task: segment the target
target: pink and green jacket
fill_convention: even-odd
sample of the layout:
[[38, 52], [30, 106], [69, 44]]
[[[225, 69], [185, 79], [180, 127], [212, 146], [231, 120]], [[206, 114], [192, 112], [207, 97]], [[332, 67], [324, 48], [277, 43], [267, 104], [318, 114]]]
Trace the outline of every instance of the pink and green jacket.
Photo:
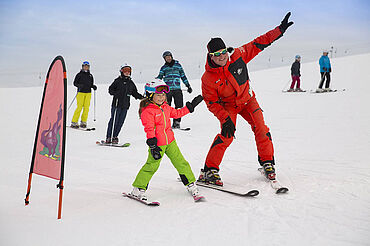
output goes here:
[[180, 118], [189, 113], [189, 111], [186, 106], [180, 109], [176, 109], [170, 106], [166, 102], [160, 106], [152, 103], [147, 106], [143, 110], [141, 114], [141, 120], [148, 139], [151, 138], [156, 137], [158, 142], [157, 143], [158, 146], [162, 146], [170, 144], [171, 142], [175, 140], [173, 131], [172, 131], [170, 118]]

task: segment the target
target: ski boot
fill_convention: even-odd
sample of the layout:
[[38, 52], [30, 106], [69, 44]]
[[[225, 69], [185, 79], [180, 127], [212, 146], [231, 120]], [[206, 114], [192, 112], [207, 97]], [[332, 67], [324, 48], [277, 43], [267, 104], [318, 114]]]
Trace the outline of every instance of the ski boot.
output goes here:
[[320, 93], [324, 92], [324, 89], [320, 88], [317, 88], [316, 91], [316, 93]]
[[180, 127], [180, 122], [174, 120], [173, 122], [172, 129], [179, 129]]
[[263, 166], [264, 173], [267, 179], [271, 180], [275, 180], [276, 176], [275, 169], [273, 165], [274, 164], [268, 163], [264, 163]]
[[147, 201], [147, 198], [145, 194], [146, 190], [135, 187], [134, 187], [132, 191], [130, 192], [130, 196], [131, 195], [141, 200], [146, 201]]
[[198, 201], [204, 198], [205, 197], [201, 195], [197, 186], [194, 182], [192, 183], [191, 183], [187, 186], [186, 187], [189, 193], [191, 194], [195, 201]]
[[294, 90], [295, 89], [291, 88], [286, 91], [288, 92], [294, 92]]
[[302, 92], [304, 91], [300, 88], [297, 88], [293, 91], [298, 92]]
[[87, 123], [82, 121], [81, 120], [79, 127], [83, 128], [87, 128]]
[[73, 128], [78, 129], [79, 127], [78, 123], [76, 122], [71, 122], [71, 128]]
[[112, 140], [112, 144], [118, 144], [119, 142], [119, 141], [118, 137], [113, 137]]
[[203, 182], [209, 184], [217, 185], [219, 186], [223, 186], [223, 183], [221, 179], [217, 169], [209, 169], [208, 171], [204, 171], [204, 169], [201, 169], [200, 175], [198, 179], [198, 182]]
[[325, 90], [324, 88], [325, 92], [329, 92], [333, 91], [329, 88], [325, 88]]
[[105, 143], [108, 144], [112, 144], [112, 138], [106, 138]]

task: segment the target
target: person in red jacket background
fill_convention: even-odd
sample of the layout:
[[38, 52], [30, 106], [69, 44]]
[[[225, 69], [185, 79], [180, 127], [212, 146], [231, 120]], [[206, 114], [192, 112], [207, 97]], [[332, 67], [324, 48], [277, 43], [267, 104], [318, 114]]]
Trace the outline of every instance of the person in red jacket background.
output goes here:
[[[264, 168], [265, 176], [271, 180], [275, 180], [274, 155], [274, 150], [271, 135], [268, 128], [265, 124], [262, 111], [249, 84], [249, 77], [246, 64], [273, 42], [280, 38], [286, 30], [294, 22], [287, 22], [291, 14], [290, 11], [285, 17], [279, 26], [248, 43], [236, 49], [226, 46], [222, 39], [218, 37], [211, 39], [207, 46], [208, 51], [205, 71], [202, 77], [202, 94], [208, 108], [217, 118], [220, 122], [221, 129], [221, 133], [217, 134], [211, 146], [205, 161], [205, 165], [200, 174], [198, 181], [222, 186], [223, 184], [219, 174], [219, 166], [221, 162], [225, 151], [232, 141], [234, 137], [237, 114], [241, 115], [251, 126], [254, 133], [257, 147], [259, 164]], [[228, 53], [232, 53], [229, 57]]]

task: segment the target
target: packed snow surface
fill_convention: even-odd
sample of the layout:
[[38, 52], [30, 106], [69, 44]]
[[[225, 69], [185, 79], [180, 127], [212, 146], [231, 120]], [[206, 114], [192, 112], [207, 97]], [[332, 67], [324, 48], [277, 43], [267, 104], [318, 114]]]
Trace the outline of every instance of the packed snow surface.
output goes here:
[[[143, 128], [137, 114], [139, 102], [132, 98], [132, 104], [120, 136], [120, 142], [131, 142], [130, 148], [111, 148], [96, 145], [94, 141], [104, 139], [110, 111], [111, 97], [107, 92], [107, 85], [99, 85], [96, 97], [96, 122], [93, 121], [93, 98], [91, 104], [88, 124], [97, 128], [93, 133], [67, 129], [64, 200], [62, 220], [56, 220], [58, 198], [57, 181], [34, 174], [29, 206], [24, 206], [24, 199], [42, 91], [42, 87], [26, 88], [0, 88], [1, 137], [0, 142], [0, 245], [202, 245], [370, 245], [370, 124], [369, 101], [370, 85], [370, 54], [332, 59], [332, 89], [347, 89], [341, 92], [321, 94], [303, 93], [282, 93], [290, 79], [290, 67], [284, 67], [250, 73], [251, 84], [264, 111], [265, 121], [270, 128], [274, 143], [277, 174], [278, 179], [291, 190], [288, 194], [276, 195], [257, 170], [259, 166], [253, 134], [248, 124], [240, 116], [237, 125], [236, 138], [227, 151], [222, 164], [220, 173], [225, 183], [236, 184], [247, 189], [259, 189], [260, 195], [254, 198], [244, 198], [200, 187], [200, 191], [206, 196], [207, 202], [195, 203], [181, 183], [177, 181], [177, 172], [166, 157], [149, 185], [148, 196], [161, 202], [160, 207], [149, 207], [120, 195], [131, 190], [131, 184], [147, 157], [147, 148]], [[194, 113], [183, 118], [182, 126], [191, 128], [190, 132], [176, 131], [175, 136], [182, 152], [191, 165], [196, 176], [204, 163], [205, 157], [214, 137], [219, 131], [219, 123], [202, 102]], [[320, 76], [317, 63], [302, 63], [302, 89], [316, 89]], [[195, 89], [191, 95], [184, 91], [185, 99], [189, 100], [200, 93], [200, 80], [192, 80], [191, 85]], [[73, 85], [68, 87], [68, 105], [77, 92]], [[68, 113], [68, 124], [75, 108], [75, 104]], [[139, 91], [143, 93], [143, 84], [137, 84]], [[117, 76], [112, 73], [112, 81]], [[68, 78], [69, 86], [73, 78]]]

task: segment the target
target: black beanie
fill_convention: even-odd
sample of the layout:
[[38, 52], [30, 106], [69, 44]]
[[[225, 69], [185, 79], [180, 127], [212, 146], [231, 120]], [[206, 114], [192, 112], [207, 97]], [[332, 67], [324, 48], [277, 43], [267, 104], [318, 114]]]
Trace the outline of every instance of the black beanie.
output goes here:
[[227, 48], [226, 47], [226, 46], [224, 42], [221, 38], [217, 37], [216, 38], [212, 38], [207, 45], [207, 48], [209, 53], [213, 53], [219, 50]]

